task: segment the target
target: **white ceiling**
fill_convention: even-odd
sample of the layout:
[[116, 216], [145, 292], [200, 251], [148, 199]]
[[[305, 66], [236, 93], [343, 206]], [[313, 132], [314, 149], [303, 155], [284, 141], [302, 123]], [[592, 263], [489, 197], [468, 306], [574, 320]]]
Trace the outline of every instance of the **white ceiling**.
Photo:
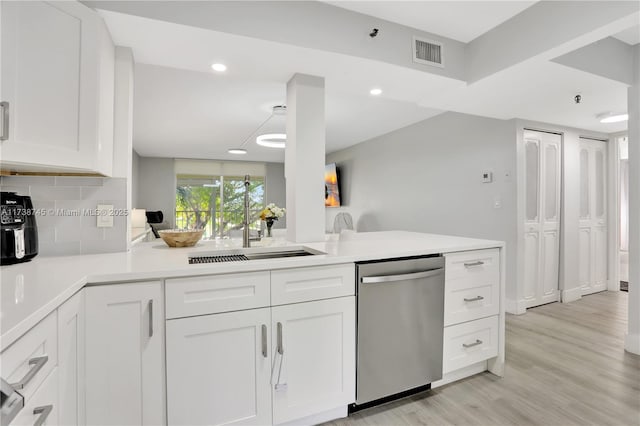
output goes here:
[[537, 1], [400, 1], [339, 1], [325, 1], [339, 7], [411, 27], [466, 43], [472, 40], [533, 5]]
[[[134, 147], [141, 156], [226, 159], [284, 162], [284, 151], [262, 147], [256, 144], [254, 131], [270, 116], [272, 106], [285, 103], [286, 93], [285, 83], [224, 76], [153, 65], [137, 64], [135, 74], [134, 117]], [[326, 96], [327, 152], [331, 152], [425, 119], [441, 112], [437, 110], [420, 107], [415, 104], [340, 92], [328, 91]], [[258, 133], [285, 133], [285, 116], [274, 116]], [[227, 149], [240, 146], [245, 140], [248, 154], [241, 157], [227, 153]]]
[[[513, 67], [470, 85], [433, 74], [371, 60], [186, 26], [101, 10], [116, 44], [132, 47], [137, 65], [134, 105], [134, 149], [144, 156], [284, 161], [283, 151], [257, 147], [252, 133], [270, 114], [272, 106], [285, 103], [286, 82], [297, 72], [324, 76], [326, 85], [327, 152], [336, 151], [449, 110], [502, 119], [520, 118], [610, 133], [624, 130], [627, 123], [601, 124], [594, 117], [601, 112], [626, 110], [626, 86], [554, 63], [536, 62]], [[227, 154], [227, 149], [237, 147], [246, 139], [249, 155], [240, 157]], [[275, 117], [262, 131], [284, 131], [284, 117]], [[214, 62], [223, 62], [229, 67], [225, 74], [214, 74], [209, 67]], [[371, 87], [381, 87], [384, 93], [378, 97], [369, 96]], [[582, 94], [583, 102], [577, 106], [572, 101], [576, 93]]]
[[637, 25], [612, 36], [628, 44], [633, 45], [640, 43], [640, 25]]

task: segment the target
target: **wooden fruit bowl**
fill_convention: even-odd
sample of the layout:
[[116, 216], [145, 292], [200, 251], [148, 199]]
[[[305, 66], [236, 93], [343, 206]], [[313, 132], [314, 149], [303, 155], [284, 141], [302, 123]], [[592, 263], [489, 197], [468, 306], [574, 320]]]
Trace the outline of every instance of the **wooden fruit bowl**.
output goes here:
[[194, 230], [186, 230], [170, 229], [168, 230], [159, 230], [158, 232], [161, 237], [168, 246], [173, 247], [190, 247], [195, 245], [201, 238], [204, 232], [204, 229]]

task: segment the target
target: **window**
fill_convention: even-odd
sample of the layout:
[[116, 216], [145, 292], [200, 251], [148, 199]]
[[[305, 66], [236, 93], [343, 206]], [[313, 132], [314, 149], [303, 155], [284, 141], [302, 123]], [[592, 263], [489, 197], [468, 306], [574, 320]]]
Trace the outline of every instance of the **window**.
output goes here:
[[[205, 228], [204, 238], [228, 238], [242, 232], [244, 217], [244, 175], [212, 175], [177, 173], [176, 200], [176, 227], [181, 229], [188, 228]], [[261, 176], [251, 176], [249, 189], [250, 203], [250, 229], [258, 231], [261, 227], [259, 215], [265, 204], [265, 174]], [[184, 170], [184, 167], [176, 167], [176, 171]]]

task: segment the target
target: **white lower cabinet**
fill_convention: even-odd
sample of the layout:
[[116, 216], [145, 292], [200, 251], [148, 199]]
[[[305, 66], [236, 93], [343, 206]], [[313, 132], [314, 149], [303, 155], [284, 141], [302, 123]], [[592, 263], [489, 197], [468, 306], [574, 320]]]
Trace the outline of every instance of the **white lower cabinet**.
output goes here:
[[31, 399], [25, 403], [25, 405], [16, 417], [11, 421], [11, 426], [28, 426], [37, 425], [48, 426], [65, 425], [59, 422], [58, 415], [58, 371], [55, 367], [44, 381], [38, 388]]
[[167, 346], [168, 425], [217, 425], [228, 424], [263, 425], [271, 424], [271, 388], [270, 384], [271, 354], [269, 349], [271, 312], [269, 308], [242, 311], [171, 320], [166, 323]]
[[168, 320], [166, 325], [167, 351], [168, 425], [224, 425], [228, 424], [261, 425], [284, 423], [348, 405], [355, 400], [355, 298], [352, 296], [283, 306]]
[[85, 291], [86, 315], [86, 425], [165, 425], [165, 403], [164, 327], [163, 288], [161, 282], [141, 282], [87, 287]]
[[[445, 323], [443, 339], [443, 379], [431, 384], [433, 388], [488, 369], [499, 374], [504, 358], [504, 308], [500, 306], [503, 293], [501, 267], [501, 257], [499, 249], [485, 249], [472, 251], [449, 253], [445, 254], [445, 306], [444, 315]], [[492, 358], [496, 368], [490, 367]]]
[[64, 303], [58, 310], [58, 391], [59, 395], [58, 414], [59, 424], [67, 426], [84, 424], [84, 320], [84, 290], [81, 290]]
[[347, 405], [355, 401], [355, 297], [344, 297], [332, 299], [280, 306], [272, 308], [272, 343], [274, 363], [272, 378], [273, 386], [273, 424], [280, 424]]

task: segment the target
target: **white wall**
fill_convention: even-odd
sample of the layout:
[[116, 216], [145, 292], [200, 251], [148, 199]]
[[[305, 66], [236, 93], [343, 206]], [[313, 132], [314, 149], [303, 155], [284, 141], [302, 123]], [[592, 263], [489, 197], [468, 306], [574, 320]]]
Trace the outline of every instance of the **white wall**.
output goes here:
[[[326, 228], [332, 229], [334, 216], [341, 211], [351, 212], [357, 231], [405, 230], [465, 236], [507, 241], [507, 297], [515, 297], [516, 193], [516, 155], [515, 120], [506, 121], [449, 112], [328, 155], [327, 162], [336, 162], [341, 171], [341, 196], [344, 207], [327, 209]], [[483, 170], [493, 171], [494, 183], [482, 183], [481, 178]], [[503, 206], [496, 210], [493, 205], [497, 196]]]

